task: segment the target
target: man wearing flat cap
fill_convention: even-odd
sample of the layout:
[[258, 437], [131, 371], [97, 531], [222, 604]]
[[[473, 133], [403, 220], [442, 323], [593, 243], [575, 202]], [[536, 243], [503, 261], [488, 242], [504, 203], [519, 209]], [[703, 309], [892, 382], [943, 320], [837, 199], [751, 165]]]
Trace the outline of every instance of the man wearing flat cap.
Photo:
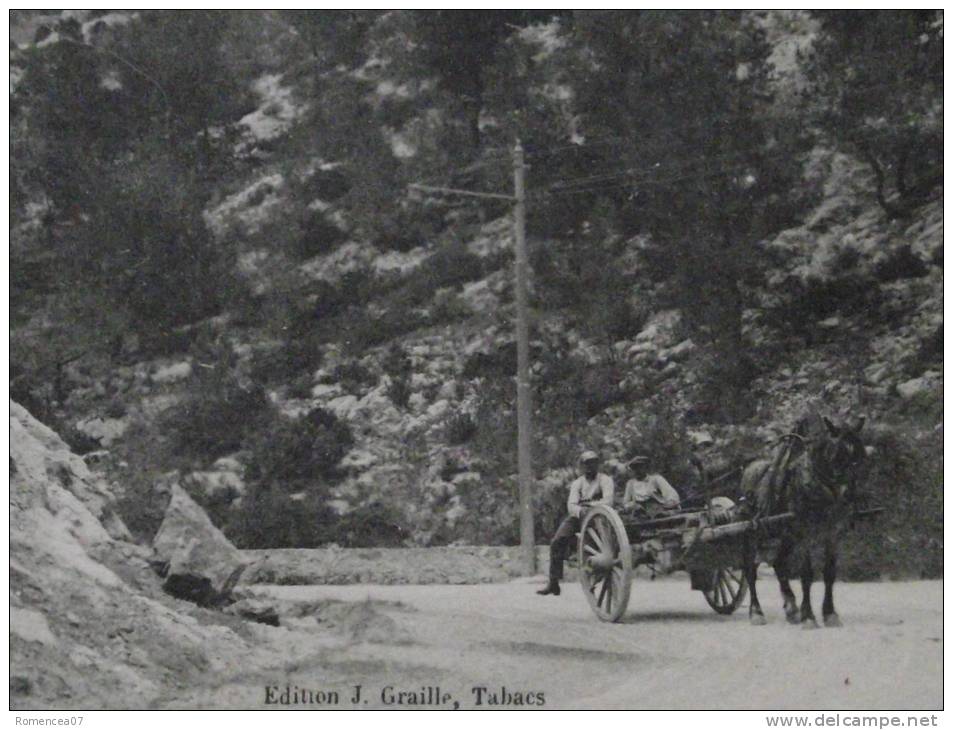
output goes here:
[[573, 538], [580, 528], [581, 518], [588, 506], [595, 504], [612, 505], [615, 485], [611, 477], [599, 471], [600, 457], [593, 451], [587, 450], [582, 453], [579, 460], [583, 471], [582, 475], [572, 482], [567, 503], [568, 515], [561, 523], [550, 544], [550, 562], [549, 581], [546, 587], [536, 592], [542, 595], [560, 595], [559, 581], [563, 576], [563, 563], [568, 558]]
[[627, 481], [623, 498], [623, 510], [636, 510], [652, 518], [671, 510], [678, 509], [681, 500], [679, 494], [662, 475], [651, 470], [650, 458], [639, 455], [629, 461], [628, 466], [631, 478]]

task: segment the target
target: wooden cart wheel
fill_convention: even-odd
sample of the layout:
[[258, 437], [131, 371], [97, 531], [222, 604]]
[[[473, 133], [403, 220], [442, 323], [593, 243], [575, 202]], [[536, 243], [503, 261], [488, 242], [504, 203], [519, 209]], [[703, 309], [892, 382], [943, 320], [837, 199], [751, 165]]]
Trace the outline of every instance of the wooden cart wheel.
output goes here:
[[587, 512], [582, 522], [578, 546], [578, 564], [581, 584], [591, 608], [601, 621], [617, 622], [625, 612], [629, 597], [633, 570], [631, 548], [623, 523], [615, 510], [604, 505], [596, 505]]
[[747, 594], [747, 583], [742, 571], [736, 568], [721, 567], [712, 571], [711, 588], [703, 592], [707, 603], [718, 613], [724, 615], [730, 615], [741, 605]]

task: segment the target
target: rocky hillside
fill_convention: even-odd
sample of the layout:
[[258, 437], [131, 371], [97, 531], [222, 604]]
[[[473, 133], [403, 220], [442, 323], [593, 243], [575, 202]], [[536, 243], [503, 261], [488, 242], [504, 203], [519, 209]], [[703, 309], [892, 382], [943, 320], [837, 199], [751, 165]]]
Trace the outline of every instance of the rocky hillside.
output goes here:
[[14, 402], [11, 406], [11, 707], [19, 709], [46, 707], [142, 707], [176, 685], [183, 686], [201, 674], [240, 659], [250, 650], [252, 635], [225, 625], [164, 596], [148, 562], [152, 552], [133, 543], [115, 508], [115, 499], [109, 490], [57, 436]]
[[[174, 531], [180, 506], [173, 506], [163, 526], [167, 538], [156, 539], [155, 549], [135, 544], [115, 510], [115, 499], [108, 488], [60, 438], [16, 403], [11, 404], [10, 700], [12, 709], [142, 709], [166, 707], [212, 683], [242, 682], [241, 676], [253, 670], [275, 677], [306, 660], [333, 666], [326, 654], [358, 642], [392, 643], [402, 641], [402, 633], [369, 602], [348, 604], [333, 601], [291, 602], [232, 594], [223, 608], [202, 608], [168, 594], [176, 588], [153, 571]], [[193, 569], [195, 553], [211, 550], [204, 531], [193, 527], [188, 534]], [[173, 562], [166, 569], [173, 575], [180, 567]]]
[[[193, 165], [203, 183], [163, 166], [155, 180], [182, 181], [180, 209], [162, 219], [169, 231], [143, 230], [138, 217], [96, 229], [103, 200], [76, 200], [77, 212], [60, 214], [54, 195], [23, 184], [27, 203], [13, 233], [15, 266], [14, 393], [62, 433], [117, 495], [116, 508], [140, 541], [157, 531], [170, 483], [190, 493], [237, 545], [249, 548], [513, 543], [516, 538], [515, 359], [511, 224], [505, 208], [408, 194], [404, 183], [439, 174], [457, 186], [507, 186], [507, 162], [487, 141], [510, 123], [500, 79], [491, 79], [477, 124], [482, 152], [456, 160], [446, 139], [462, 112], [448, 100], [453, 94], [393, 49], [392, 39], [428, 30], [395, 12], [369, 20], [368, 55], [311, 73], [298, 55], [307, 28], [267, 14], [269, 60], [248, 56], [240, 25], [221, 41], [223, 72], [240, 68], [241, 93], [196, 135]], [[803, 140], [770, 137], [768, 158], [792, 163], [749, 175], [739, 188], [719, 188], [705, 176], [648, 199], [587, 180], [610, 168], [612, 148], [570, 172], [542, 155], [530, 173], [531, 190], [551, 190], [556, 176], [583, 175], [575, 196], [530, 201], [532, 343], [538, 535], [549, 536], [581, 448], [598, 448], [612, 471], [635, 453], [648, 452], [686, 497], [700, 489], [694, 456], [730, 495], [736, 469], [810, 406], [841, 417], [866, 415], [875, 457], [869, 488], [874, 499], [899, 505], [884, 529], [862, 534], [853, 565], [858, 574], [935, 573], [941, 557], [942, 330], [942, 183], [932, 182], [926, 194], [884, 198], [883, 169], [814, 127]], [[528, 135], [554, 147], [544, 130], [570, 122], [572, 155], [589, 149], [571, 105], [585, 103], [585, 81], [567, 72], [581, 38], [600, 53], [613, 53], [583, 20], [518, 18], [525, 27], [500, 49], [527, 63], [519, 79], [544, 118]], [[778, 103], [762, 112], [770, 121], [817, 70], [802, 59], [820, 36], [820, 21], [797, 14], [754, 16], [769, 89]], [[131, 277], [129, 287], [77, 305], [51, 270], [48, 256], [72, 235], [96, 242], [89, 271], [103, 269], [109, 281]], [[118, 42], [123, 53], [152, 53], [150, 26], [131, 20], [139, 35], [108, 17], [76, 20], [86, 43]], [[68, 24], [15, 50], [29, 84], [33, 59], [64, 53], [74, 28]], [[693, 139], [659, 157], [664, 169], [686, 170], [692, 159], [723, 155]], [[168, 238], [188, 242], [193, 268], [165, 276], [180, 257], [152, 257]], [[132, 210], [170, 191], [116, 187]], [[335, 126], [328, 109], [355, 115], [347, 131]], [[726, 247], [711, 238], [721, 225], [740, 240]], [[23, 141], [38, 133], [41, 116], [24, 120]], [[861, 556], [874, 544], [886, 562], [877, 567]], [[646, 147], [641, 164], [666, 150]], [[728, 218], [702, 218], [722, 205]]]

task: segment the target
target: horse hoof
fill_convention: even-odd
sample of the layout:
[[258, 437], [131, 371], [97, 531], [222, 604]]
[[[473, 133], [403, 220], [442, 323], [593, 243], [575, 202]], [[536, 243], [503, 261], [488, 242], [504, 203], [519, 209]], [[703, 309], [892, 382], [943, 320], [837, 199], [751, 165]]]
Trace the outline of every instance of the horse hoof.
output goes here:
[[843, 626], [842, 622], [837, 614], [831, 614], [823, 617], [825, 627], [838, 628]]
[[786, 615], [786, 619], [789, 624], [796, 625], [801, 623], [800, 615], [796, 612], [787, 612]]
[[766, 625], [766, 620], [763, 614], [752, 614], [749, 616], [751, 625], [758, 626]]
[[802, 629], [807, 630], [817, 629], [820, 628], [816, 620], [813, 617], [802, 620], [801, 625]]

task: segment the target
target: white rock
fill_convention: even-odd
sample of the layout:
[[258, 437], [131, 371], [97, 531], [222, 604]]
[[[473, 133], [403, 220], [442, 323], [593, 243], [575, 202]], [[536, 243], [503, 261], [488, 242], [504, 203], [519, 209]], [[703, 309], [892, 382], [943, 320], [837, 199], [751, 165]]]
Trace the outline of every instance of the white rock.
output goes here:
[[908, 400], [920, 394], [935, 390], [938, 386], [938, 374], [931, 371], [920, 377], [912, 379], [898, 385], [897, 390], [901, 397]]
[[633, 359], [639, 356], [646, 355], [655, 352], [656, 348], [653, 342], [647, 341], [635, 343], [627, 349], [627, 354], [630, 359]]
[[213, 498], [223, 498], [227, 497], [238, 498], [245, 494], [246, 486], [243, 479], [238, 474], [231, 471], [196, 471], [184, 477], [183, 481], [194, 485], [197, 489], [201, 490], [206, 497]]
[[495, 310], [499, 307], [500, 301], [496, 293], [491, 289], [489, 278], [478, 281], [469, 283], [464, 286], [461, 297], [472, 310], [476, 312], [490, 312]]
[[355, 449], [351, 449], [343, 458], [340, 463], [340, 467], [356, 471], [363, 471], [378, 462], [378, 458], [369, 450]]
[[48, 646], [55, 646], [58, 642], [49, 627], [46, 617], [38, 611], [19, 607], [10, 607], [10, 633], [26, 641], [35, 642]]
[[432, 419], [436, 419], [446, 414], [451, 408], [450, 403], [446, 400], [438, 400], [429, 406], [426, 412], [428, 417]]
[[327, 408], [340, 418], [345, 419], [349, 419], [354, 411], [358, 406], [358, 398], [353, 395], [345, 395], [333, 399], [327, 404]]
[[454, 485], [473, 484], [479, 484], [482, 480], [482, 476], [480, 472], [472, 471], [466, 471], [454, 475], [451, 481]]
[[670, 361], [679, 362], [687, 358], [696, 348], [694, 343], [691, 339], [687, 339], [672, 347], [660, 351], [658, 356], [661, 361], [665, 362]]
[[108, 446], [123, 435], [128, 427], [128, 423], [122, 419], [104, 418], [95, 417], [95, 418], [83, 420], [76, 424], [76, 428], [84, 434], [97, 441], [103, 446]]
[[238, 459], [232, 456], [226, 456], [218, 459], [212, 464], [212, 469], [216, 471], [231, 472], [238, 474], [244, 474], [244, 466]]
[[417, 247], [407, 252], [391, 251], [381, 254], [374, 258], [371, 265], [377, 273], [383, 273], [391, 271], [395, 271], [403, 273], [419, 266], [428, 257], [428, 251], [422, 247]]
[[448, 380], [440, 386], [438, 393], [438, 398], [449, 401], [455, 400], [457, 391], [456, 382], [452, 380]]
[[703, 430], [697, 430], [695, 431], [689, 431], [687, 434], [693, 445], [697, 447], [702, 446], [714, 444], [714, 440], [710, 432]]
[[192, 373], [192, 366], [191, 362], [186, 360], [159, 368], [152, 376], [153, 383], [161, 384], [165, 384], [177, 382], [189, 377]]
[[312, 397], [320, 399], [328, 399], [337, 397], [343, 394], [343, 390], [339, 384], [335, 383], [330, 384], [320, 383], [313, 387], [311, 391]]
[[343, 515], [350, 511], [350, 504], [345, 500], [337, 499], [327, 501], [326, 505], [338, 515]]

